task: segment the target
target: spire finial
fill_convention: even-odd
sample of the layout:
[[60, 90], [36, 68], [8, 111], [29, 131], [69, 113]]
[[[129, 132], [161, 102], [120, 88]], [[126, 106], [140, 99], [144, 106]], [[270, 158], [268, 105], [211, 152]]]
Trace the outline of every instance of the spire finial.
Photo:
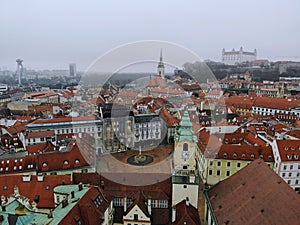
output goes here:
[[160, 56], [160, 62], [163, 62], [162, 49], [161, 47]]

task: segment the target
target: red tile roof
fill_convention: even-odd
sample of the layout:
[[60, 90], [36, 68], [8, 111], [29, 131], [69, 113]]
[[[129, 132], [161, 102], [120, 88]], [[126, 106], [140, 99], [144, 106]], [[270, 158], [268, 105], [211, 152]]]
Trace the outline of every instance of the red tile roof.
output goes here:
[[84, 150], [78, 147], [78, 144], [73, 141], [71, 141], [69, 145], [70, 149], [68, 151], [64, 152], [51, 152], [38, 155], [38, 169], [40, 172], [56, 170], [70, 169], [75, 168], [88, 166], [89, 165], [87, 162], [87, 158], [83, 157], [82, 153], [84, 153], [80, 150]]
[[21, 158], [10, 158], [0, 159], [0, 174], [1, 174], [20, 173], [30, 171], [35, 171], [36, 169], [36, 156], [32, 155], [33, 156], [25, 156]]
[[[101, 190], [97, 187], [91, 187], [87, 192], [60, 222], [60, 224], [77, 225], [79, 220], [82, 224], [92, 224], [90, 225], [98, 224], [102, 224], [105, 212], [109, 206], [112, 199], [109, 195], [105, 194], [103, 190]], [[97, 198], [97, 197], [101, 199], [101, 203], [99, 207], [97, 208], [93, 201], [93, 200]]]
[[160, 113], [161, 116], [164, 121], [166, 122], [168, 126], [173, 126], [180, 123], [180, 120], [174, 117], [168, 110], [164, 108], [164, 109], [161, 110]]
[[[30, 199], [31, 204], [37, 194], [39, 197], [39, 201], [37, 205], [38, 208], [53, 208], [55, 207], [54, 203], [54, 199], [53, 188], [58, 185], [65, 184], [71, 184], [71, 175], [59, 175], [43, 176], [43, 181], [38, 181], [38, 175], [30, 175], [30, 181], [23, 181], [23, 175], [16, 175], [12, 176], [0, 176], [0, 196], [4, 195], [6, 198], [10, 195], [14, 194], [14, 188], [16, 185], [19, 189], [19, 193], [20, 195]], [[4, 186], [6, 186], [7, 190], [4, 190]]]
[[220, 182], [209, 190], [207, 194], [217, 220], [218, 224], [241, 224], [245, 225], [249, 224], [253, 225], [258, 224], [298, 224], [300, 220], [300, 196], [281, 178], [265, 163], [260, 159], [253, 162], [225, 180]]
[[46, 142], [34, 145], [28, 146], [27, 145], [27, 150], [29, 155], [33, 154], [37, 154], [42, 153], [55, 151], [57, 149], [55, 149], [56, 147], [50, 142], [48, 141]]
[[40, 119], [36, 120], [31, 124], [35, 124], [52, 123], [69, 122], [76, 121], [84, 121], [95, 120], [99, 120], [99, 118], [95, 116], [82, 116], [80, 117], [61, 117], [50, 119]]
[[282, 161], [300, 161], [300, 140], [276, 140], [278, 148], [279, 153]]
[[254, 102], [253, 105], [255, 107], [273, 108], [276, 109], [289, 110], [299, 105], [300, 104], [300, 100], [294, 99], [296, 100], [290, 99], [279, 98], [261, 97], [257, 97]]
[[200, 225], [200, 219], [199, 214], [197, 209], [190, 204], [187, 203], [186, 200], [183, 200], [175, 206], [176, 210], [176, 218], [175, 222], [169, 224], [176, 225], [181, 225], [185, 224], [190, 225]]
[[26, 97], [33, 98], [43, 98], [52, 96], [57, 95], [59, 94], [56, 91], [52, 90], [47, 90], [49, 91], [34, 92], [25, 94], [28, 96]]
[[17, 121], [14, 125], [8, 128], [7, 131], [11, 134], [15, 134], [26, 131], [26, 130], [25, 126], [30, 123], [26, 122], [21, 122]]
[[146, 201], [145, 195], [144, 197], [142, 191], [139, 191], [136, 196], [135, 199], [132, 204], [128, 207], [126, 212], [124, 214], [125, 217], [134, 207], [134, 206], [138, 206], [147, 217], [150, 217], [150, 215], [147, 208], [146, 203], [147, 199]]
[[289, 131], [285, 134], [292, 136], [296, 138], [300, 138], [300, 130], [291, 130]]
[[46, 137], [44, 138], [49, 137], [54, 137], [55, 135], [55, 134], [54, 130], [44, 130], [46, 131], [31, 132], [27, 132], [25, 136], [26, 139], [33, 138], [39, 138]]

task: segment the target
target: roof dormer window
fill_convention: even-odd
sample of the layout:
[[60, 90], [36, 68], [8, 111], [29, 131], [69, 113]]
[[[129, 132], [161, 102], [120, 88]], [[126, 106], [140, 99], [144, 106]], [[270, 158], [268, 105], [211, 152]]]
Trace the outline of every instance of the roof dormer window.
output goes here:
[[290, 161], [292, 158], [292, 156], [291, 155], [287, 155], [287, 157]]
[[64, 165], [68, 165], [69, 163], [66, 159], [64, 162]]
[[43, 167], [47, 167], [47, 163], [45, 161], [42, 165]]

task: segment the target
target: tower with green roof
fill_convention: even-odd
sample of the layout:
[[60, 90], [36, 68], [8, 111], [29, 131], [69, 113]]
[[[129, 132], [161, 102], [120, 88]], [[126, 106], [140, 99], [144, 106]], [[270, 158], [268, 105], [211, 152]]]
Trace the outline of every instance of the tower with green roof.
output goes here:
[[187, 109], [186, 109], [182, 117], [175, 139], [174, 151], [172, 167], [172, 190], [173, 188], [172, 197], [172, 204], [174, 205], [178, 203], [183, 200], [187, 200], [195, 207], [197, 207], [199, 178], [197, 170], [196, 156], [195, 156], [197, 148], [197, 141], [189, 115]]

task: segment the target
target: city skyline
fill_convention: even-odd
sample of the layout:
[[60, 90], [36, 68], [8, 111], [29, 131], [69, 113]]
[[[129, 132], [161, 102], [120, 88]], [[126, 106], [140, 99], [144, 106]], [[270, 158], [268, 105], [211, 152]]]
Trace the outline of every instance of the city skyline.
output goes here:
[[210, 59], [216, 61], [221, 61], [221, 52], [223, 48], [227, 50], [238, 49], [242, 46], [246, 50], [252, 51], [256, 48], [258, 52], [258, 59], [280, 60], [285, 59], [299, 60], [300, 47], [297, 42], [300, 36], [300, 32], [295, 28], [299, 26], [300, 20], [297, 14], [300, 3], [292, 0], [287, 2], [279, 2], [275, 4], [271, 1], [260, 2], [256, 1], [246, 2], [231, 1], [224, 3], [215, 1], [208, 3], [192, 1], [188, 4], [181, 2], [144, 2], [132, 1], [124, 3], [112, 1], [99, 3], [95, 1], [91, 1], [83, 3], [76, 1], [55, 2], [51, 1], [40, 3], [32, 1], [23, 2], [19, 1], [1, 3], [2, 12], [0, 18], [2, 40], [0, 44], [0, 68], [5, 67], [10, 70], [15, 70], [16, 66], [15, 59], [20, 58], [24, 60], [24, 66], [29, 69], [59, 69], [68, 68], [69, 63], [76, 63], [78, 71], [84, 71], [95, 59], [116, 47], [128, 43], [144, 40], [161, 40], [176, 43], [192, 50], [203, 59]]

